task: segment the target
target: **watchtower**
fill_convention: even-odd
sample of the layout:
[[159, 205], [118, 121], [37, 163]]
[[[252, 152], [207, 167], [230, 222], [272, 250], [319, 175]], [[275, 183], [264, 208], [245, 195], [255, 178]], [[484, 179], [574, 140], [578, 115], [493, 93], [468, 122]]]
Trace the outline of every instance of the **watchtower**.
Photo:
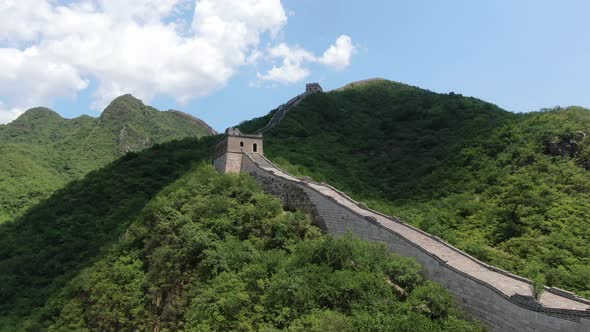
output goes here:
[[214, 165], [217, 170], [222, 173], [240, 173], [243, 154], [263, 154], [263, 141], [262, 134], [250, 135], [241, 133], [239, 129], [235, 128], [227, 128], [224, 136], [217, 144], [214, 159]]
[[306, 85], [306, 94], [310, 94], [323, 92], [323, 90], [319, 83], [309, 83], [307, 84]]

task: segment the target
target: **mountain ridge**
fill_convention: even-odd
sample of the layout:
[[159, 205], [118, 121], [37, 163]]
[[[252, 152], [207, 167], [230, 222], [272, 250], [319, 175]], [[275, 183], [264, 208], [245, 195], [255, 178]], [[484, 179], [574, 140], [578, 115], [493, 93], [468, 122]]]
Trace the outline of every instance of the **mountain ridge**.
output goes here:
[[50, 117], [56, 117], [63, 118], [58, 113], [48, 108], [39, 106], [41, 107], [36, 107], [29, 109], [22, 114], [16, 119], [15, 120], [33, 117], [33, 118]]
[[[5, 181], [0, 181], [0, 223], [10, 220], [51, 193], [71, 180], [79, 178], [88, 172], [103, 166], [126, 153], [141, 150], [156, 144], [176, 139], [214, 135], [214, 130], [203, 121], [182, 112], [161, 111], [146, 105], [138, 99], [129, 94], [114, 99], [97, 118], [83, 115], [73, 119], [64, 118], [54, 111], [43, 107], [31, 108], [11, 123], [0, 126], [0, 148], [4, 153], [3, 159], [4, 164], [0, 166], [0, 178], [5, 177]], [[15, 170], [11, 168], [15, 165], [22, 165]]]
[[[109, 136], [133, 150], [108, 165], [74, 181], [22, 215], [16, 222], [0, 224], [0, 237], [6, 245], [0, 251], [0, 288], [0, 325], [59, 330], [91, 329], [106, 330], [124, 326], [177, 329], [212, 324], [226, 330], [248, 325], [253, 329], [271, 321], [279, 329], [309, 330], [314, 324], [346, 322], [342, 332], [369, 326], [402, 326], [410, 330], [443, 330], [443, 324], [450, 330], [480, 330], [467, 324], [451, 308], [454, 301], [432, 282], [415, 288], [419, 270], [411, 260], [386, 266], [387, 278], [365, 279], [366, 271], [358, 271], [361, 260], [374, 268], [372, 255], [345, 241], [310, 244], [293, 261], [272, 251], [259, 256], [254, 249], [294, 240], [284, 236], [300, 225], [298, 212], [286, 211], [257, 191], [248, 176], [220, 176], [207, 166], [194, 163], [211, 163], [216, 137], [192, 138], [155, 145], [145, 151], [134, 152], [133, 146], [142, 142], [141, 128], [132, 123], [119, 127], [107, 127]], [[490, 103], [453, 93], [441, 94], [395, 82], [371, 80], [342, 90], [308, 95], [265, 135], [265, 153], [272, 161], [290, 173], [329, 183], [372, 209], [397, 216], [481, 260], [532, 279], [535, 284], [564, 288], [586, 297], [590, 294], [590, 232], [586, 220], [590, 219], [590, 177], [584, 167], [590, 158], [590, 140], [578, 132], [590, 133], [590, 112], [582, 108], [555, 109], [528, 114], [512, 114]], [[51, 164], [57, 161], [47, 157], [37, 145], [16, 144], [0, 147], [20, 158], [33, 158]], [[341, 306], [330, 304], [330, 310], [307, 312], [309, 303], [331, 303], [332, 290]], [[80, 155], [63, 155], [58, 165], [75, 172]], [[240, 128], [259, 129], [272, 114], [240, 124]], [[354, 298], [368, 299], [371, 305], [352, 316]], [[86, 148], [96, 148], [87, 132], [81, 131], [76, 140]], [[0, 165], [0, 174], [19, 173], [17, 158], [12, 164]], [[261, 316], [259, 302], [270, 308], [282, 307]], [[62, 176], [54, 167], [24, 170], [28, 172], [52, 171]], [[375, 306], [377, 294], [389, 294], [386, 301]], [[142, 117], [148, 108], [130, 110]], [[108, 115], [125, 118], [127, 110], [118, 112]], [[411, 273], [410, 281], [395, 277]], [[288, 223], [275, 222], [289, 214]], [[352, 280], [356, 295], [349, 298]], [[350, 260], [358, 252], [365, 258]], [[397, 305], [382, 313], [391, 302]], [[224, 301], [215, 300], [222, 291]], [[26, 165], [39, 168], [41, 162]], [[273, 293], [265, 293], [269, 284]], [[211, 240], [220, 235], [223, 241]]]
[[14, 123], [14, 122], [21, 123], [32, 118], [35, 120], [46, 118], [46, 117], [68, 121], [85, 121], [89, 119], [97, 119], [113, 117], [115, 120], [119, 114], [131, 113], [139, 108], [142, 109], [146, 107], [150, 109], [163, 113], [172, 113], [184, 119], [189, 120], [204, 127], [208, 128], [210, 134], [213, 135], [217, 133], [213, 128], [208, 125], [205, 121], [193, 115], [179, 110], [171, 109], [164, 111], [160, 111], [152, 107], [146, 105], [139, 99], [130, 94], [124, 94], [114, 99], [101, 113], [97, 118], [87, 114], [82, 114], [73, 118], [67, 118], [63, 117], [57, 112], [49, 108], [42, 106], [34, 107], [27, 110], [20, 115], [13, 121], [6, 124], [1, 124], [0, 127], [4, 126], [8, 126]]

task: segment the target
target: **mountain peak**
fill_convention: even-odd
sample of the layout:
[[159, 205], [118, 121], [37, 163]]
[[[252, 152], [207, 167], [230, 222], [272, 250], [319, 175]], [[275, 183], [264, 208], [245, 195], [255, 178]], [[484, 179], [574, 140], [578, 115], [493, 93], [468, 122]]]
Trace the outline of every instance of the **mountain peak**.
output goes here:
[[146, 105], [139, 99], [135, 97], [131, 94], [124, 94], [112, 100], [107, 109], [111, 106], [115, 106], [122, 105], [140, 107], [142, 107]]
[[50, 119], [55, 120], [59, 120], [63, 119], [59, 114], [52, 110], [48, 108], [42, 107], [36, 107], [30, 109], [26, 111], [15, 120], [14, 119], [13, 123], [19, 123], [35, 121], [46, 120]]
[[390, 81], [383, 78], [370, 78], [368, 79], [351, 82], [339, 88], [335, 89], [335, 91], [340, 91], [349, 89], [361, 86], [377, 83], [382, 83], [393, 82], [394, 81]]
[[105, 109], [101, 115], [100, 118], [104, 120], [111, 119], [119, 119], [128, 115], [135, 113], [144, 109], [145, 105], [141, 100], [136, 98], [130, 94], [125, 94], [114, 99]]
[[137, 102], [142, 104], [143, 106], [143, 102], [139, 99], [128, 93], [115, 98], [111, 103], [124, 102]]

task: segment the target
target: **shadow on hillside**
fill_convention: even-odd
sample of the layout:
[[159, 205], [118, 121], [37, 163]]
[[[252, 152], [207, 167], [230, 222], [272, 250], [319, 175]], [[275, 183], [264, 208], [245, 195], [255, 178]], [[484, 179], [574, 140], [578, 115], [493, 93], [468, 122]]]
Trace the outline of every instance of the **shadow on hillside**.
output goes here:
[[161, 144], [140, 153], [130, 153], [97, 171], [90, 172], [85, 178], [69, 183], [66, 187], [55, 192], [51, 197], [32, 208], [15, 222], [0, 225], [0, 316], [27, 316], [32, 309], [41, 307], [54, 294], [83, 269], [97, 259], [121, 234], [153, 196], [191, 169], [193, 164], [211, 159], [213, 143], [218, 137], [214, 136], [198, 139], [188, 139]]

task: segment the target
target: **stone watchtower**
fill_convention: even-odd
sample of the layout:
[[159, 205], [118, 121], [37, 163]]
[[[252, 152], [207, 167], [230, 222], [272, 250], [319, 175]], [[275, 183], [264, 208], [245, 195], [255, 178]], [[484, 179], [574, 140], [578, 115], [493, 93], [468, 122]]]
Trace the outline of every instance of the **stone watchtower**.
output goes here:
[[243, 134], [236, 128], [227, 128], [224, 137], [217, 143], [214, 158], [214, 165], [217, 170], [222, 173], [240, 173], [243, 154], [263, 154], [263, 141], [262, 134], [251, 135]]
[[323, 92], [323, 90], [319, 83], [309, 83], [307, 84], [306, 85], [306, 94], [310, 94]]

